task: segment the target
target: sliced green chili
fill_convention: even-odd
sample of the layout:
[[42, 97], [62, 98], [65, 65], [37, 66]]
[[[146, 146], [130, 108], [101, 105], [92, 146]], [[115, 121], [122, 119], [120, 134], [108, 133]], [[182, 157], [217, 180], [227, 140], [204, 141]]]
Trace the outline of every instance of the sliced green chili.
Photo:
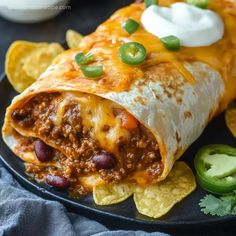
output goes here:
[[180, 42], [179, 38], [178, 38], [175, 36], [170, 35], [172, 36], [167, 36], [160, 39], [161, 41], [167, 49], [172, 51], [176, 51], [180, 49]]
[[145, 0], [145, 4], [146, 8], [150, 7], [152, 5], [157, 5], [158, 4], [158, 0]]
[[127, 42], [129, 43], [124, 43], [119, 49], [119, 55], [122, 61], [123, 62], [130, 65], [136, 65], [140, 64], [145, 60], [146, 56], [146, 51], [145, 47], [141, 44], [136, 42]]
[[128, 19], [127, 22], [126, 20], [122, 26], [125, 30], [127, 33], [132, 34], [137, 31], [140, 26], [140, 24], [134, 20], [132, 19]]
[[187, 0], [187, 4], [188, 3], [197, 7], [205, 9], [207, 8], [209, 1], [210, 0]]
[[97, 65], [92, 65], [88, 66], [84, 65], [81, 65], [80, 68], [82, 72], [86, 77], [91, 78], [96, 78], [100, 77], [103, 73], [103, 66], [99, 65], [95, 66]]
[[86, 54], [82, 53], [78, 53], [77, 55], [76, 53], [75, 60], [78, 65], [85, 65], [94, 60], [94, 58], [92, 54], [90, 53]]
[[198, 152], [194, 160], [194, 163], [196, 171], [196, 175], [198, 182], [200, 186], [209, 191], [215, 193], [221, 194], [233, 192], [236, 188], [236, 148], [227, 145], [219, 144], [213, 144], [215, 145], [210, 145], [202, 147]]

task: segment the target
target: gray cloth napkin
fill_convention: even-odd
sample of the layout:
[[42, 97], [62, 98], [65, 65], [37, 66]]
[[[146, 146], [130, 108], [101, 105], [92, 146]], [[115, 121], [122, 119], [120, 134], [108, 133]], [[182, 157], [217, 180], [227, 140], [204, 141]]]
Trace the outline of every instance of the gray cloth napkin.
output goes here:
[[72, 236], [76, 235], [87, 236], [93, 235], [100, 236], [108, 236], [112, 235], [117, 236], [129, 236], [127, 235], [136, 236], [154, 235], [161, 236], [165, 236], [166, 234], [155, 232], [157, 233], [147, 233], [140, 231], [109, 231], [106, 227], [99, 223], [88, 219], [82, 216], [68, 212], [63, 205], [58, 202], [54, 201], [45, 200], [22, 188], [16, 180], [12, 176], [2, 165], [0, 161], [0, 236], [41, 236]]

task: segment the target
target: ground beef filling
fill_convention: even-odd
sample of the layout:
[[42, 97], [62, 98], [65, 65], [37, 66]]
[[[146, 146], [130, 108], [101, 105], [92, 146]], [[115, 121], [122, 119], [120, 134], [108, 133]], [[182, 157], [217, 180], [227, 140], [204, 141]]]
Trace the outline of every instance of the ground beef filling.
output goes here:
[[[114, 154], [108, 153], [99, 146], [99, 143], [91, 138], [91, 133], [93, 130], [83, 126], [83, 121], [80, 115], [81, 105], [72, 100], [65, 107], [60, 126], [55, 125], [54, 117], [62, 98], [59, 93], [47, 94], [41, 93], [25, 104], [23, 108], [14, 110], [12, 114], [12, 118], [15, 123], [26, 130], [29, 129], [48, 143], [60, 147], [60, 152], [55, 149], [51, 162], [57, 163], [57, 165], [44, 167], [40, 167], [30, 164], [27, 165], [27, 172], [35, 175], [39, 179], [44, 179], [47, 174], [59, 175], [68, 178], [73, 190], [75, 187], [80, 194], [87, 194], [87, 190], [78, 182], [78, 177], [98, 173], [102, 179], [108, 183], [117, 182], [132, 174], [133, 171], [144, 170], [150, 175], [150, 178], [154, 178], [160, 175], [162, 171], [162, 167], [158, 144], [152, 134], [145, 128], [139, 124], [138, 127], [130, 131], [130, 136], [129, 140], [119, 139], [116, 144], [118, 147], [118, 154]], [[21, 140], [28, 139], [27, 149], [35, 150], [34, 143], [36, 139], [22, 138]], [[100, 155], [106, 156], [106, 160], [97, 164], [94, 160], [94, 156]], [[109, 129], [109, 126], [104, 126], [103, 132]], [[119, 156], [116, 161], [117, 155]]]

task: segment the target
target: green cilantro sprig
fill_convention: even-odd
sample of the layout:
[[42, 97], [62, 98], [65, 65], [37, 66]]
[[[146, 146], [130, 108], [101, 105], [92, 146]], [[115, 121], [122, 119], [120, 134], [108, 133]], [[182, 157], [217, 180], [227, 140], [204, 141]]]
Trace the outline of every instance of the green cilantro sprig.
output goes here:
[[216, 197], [210, 194], [208, 194], [202, 199], [201, 199], [199, 204], [201, 208], [201, 211], [205, 214], [209, 214], [213, 216], [221, 216], [232, 215], [236, 215], [236, 192], [232, 193], [232, 194], [219, 197]]

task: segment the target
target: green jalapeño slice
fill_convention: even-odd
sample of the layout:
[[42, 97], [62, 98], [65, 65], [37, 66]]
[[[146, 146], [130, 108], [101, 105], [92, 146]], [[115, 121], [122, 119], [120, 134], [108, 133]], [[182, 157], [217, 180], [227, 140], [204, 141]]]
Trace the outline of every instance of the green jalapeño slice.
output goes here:
[[119, 49], [119, 55], [122, 61], [123, 62], [129, 65], [138, 65], [142, 63], [145, 60], [146, 56], [146, 51], [145, 47], [141, 44], [136, 42], [127, 42], [129, 43], [124, 43]]
[[76, 53], [75, 60], [78, 65], [85, 65], [94, 60], [94, 58], [92, 54], [90, 53], [85, 54], [83, 53], [78, 53], [77, 55]]
[[103, 66], [99, 65], [93, 65], [85, 66], [87, 65], [83, 65], [81, 66], [80, 67], [80, 68], [82, 72], [86, 77], [91, 78], [99, 78], [103, 73]]
[[171, 35], [172, 36], [167, 36], [160, 39], [161, 41], [168, 50], [174, 51], [178, 51], [180, 48], [180, 41], [178, 37]]
[[229, 193], [236, 190], [236, 149], [230, 146], [219, 144], [209, 145], [204, 147], [199, 150], [195, 158], [194, 163], [197, 174], [197, 180], [201, 187], [211, 192], [221, 194]]
[[156, 0], [145, 0], [145, 7], [147, 8], [151, 6], [152, 5], [157, 5], [158, 3], [158, 1]]
[[209, 3], [209, 0], [187, 0], [187, 3], [203, 9], [206, 9]]
[[122, 26], [125, 31], [129, 34], [132, 34], [137, 31], [140, 26], [140, 24], [134, 20], [132, 19], [128, 19], [127, 22], [126, 20]]

